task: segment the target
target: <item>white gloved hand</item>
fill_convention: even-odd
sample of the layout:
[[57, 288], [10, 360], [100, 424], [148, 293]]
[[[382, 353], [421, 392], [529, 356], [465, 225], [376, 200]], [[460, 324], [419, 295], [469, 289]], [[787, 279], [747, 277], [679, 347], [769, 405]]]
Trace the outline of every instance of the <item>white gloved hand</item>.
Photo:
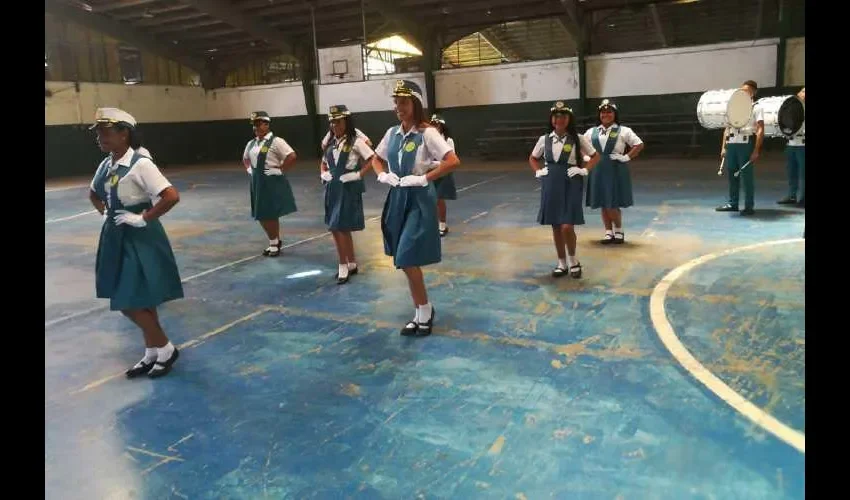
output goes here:
[[331, 171], [323, 170], [320, 175], [321, 180], [326, 181], [324, 182], [329, 182], [333, 180], [333, 175], [329, 172]]
[[433, 160], [431, 163], [435, 168], [440, 166], [441, 162], [440, 160]]
[[539, 178], [548, 175], [549, 171], [548, 172], [548, 167], [544, 167], [542, 168], [537, 170], [535, 173], [536, 178]]
[[283, 174], [282, 170], [280, 168], [274, 167], [266, 167], [264, 170], [264, 174], [267, 176], [282, 176]]
[[146, 223], [144, 219], [142, 214], [137, 214], [125, 211], [126, 210], [119, 210], [114, 213], [119, 214], [114, 219], [116, 225], [127, 224], [131, 226], [140, 228], [146, 226]]
[[627, 155], [621, 154], [613, 154], [609, 156], [611, 157], [610, 158], [616, 161], [623, 162], [628, 162], [632, 159]]
[[583, 156], [583, 161], [586, 163], [590, 162], [591, 158], [590, 156], [586, 155]]
[[408, 175], [400, 179], [400, 187], [424, 187], [428, 185], [428, 181], [425, 175]]
[[567, 175], [571, 178], [575, 176], [576, 175], [586, 176], [588, 175], [588, 171], [586, 168], [572, 167], [567, 170]]
[[348, 172], [350, 173], [343, 174], [339, 179], [342, 183], [346, 183], [354, 181], [361, 180], [360, 174], [357, 172]]
[[252, 170], [251, 168], [247, 168], [246, 171], [246, 173], [250, 176], [252, 176]]
[[400, 181], [399, 177], [393, 173], [389, 173], [383, 172], [378, 175], [377, 180], [382, 183], [387, 184], [393, 187], [399, 186]]

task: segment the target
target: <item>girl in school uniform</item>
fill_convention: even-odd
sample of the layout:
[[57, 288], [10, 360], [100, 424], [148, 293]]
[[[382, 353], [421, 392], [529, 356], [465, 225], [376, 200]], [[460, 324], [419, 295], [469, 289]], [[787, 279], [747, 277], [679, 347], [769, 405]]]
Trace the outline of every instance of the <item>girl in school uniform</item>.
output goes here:
[[[621, 208], [633, 206], [632, 185], [628, 163], [640, 154], [644, 147], [643, 142], [631, 128], [619, 124], [618, 110], [616, 105], [605, 98], [598, 108], [597, 126], [587, 130], [584, 136], [599, 154], [599, 162], [588, 177], [586, 205], [594, 209], [602, 208], [602, 220], [606, 231], [601, 244], [624, 244]], [[630, 149], [628, 153], [624, 153], [628, 145]]]
[[[400, 124], [388, 129], [375, 151], [373, 165], [378, 175], [378, 181], [391, 186], [382, 212], [382, 231], [386, 255], [393, 257], [395, 267], [403, 270], [406, 275], [415, 309], [414, 316], [401, 330], [401, 334], [407, 336], [426, 336], [431, 334], [435, 312], [428, 299], [421, 267], [442, 261], [436, 204], [436, 193], [432, 182], [458, 167], [459, 159], [439, 132], [427, 123], [421, 90], [416, 83], [399, 79], [392, 94]], [[434, 160], [440, 160], [439, 166], [434, 165]]]
[[297, 157], [295, 152], [283, 138], [275, 136], [270, 130], [270, 117], [266, 111], [259, 111], [251, 114], [255, 139], [248, 142], [243, 154], [243, 163], [249, 176], [251, 176], [251, 216], [258, 221], [268, 236], [269, 246], [263, 252], [263, 256], [276, 257], [280, 255], [282, 245], [279, 218], [298, 211], [291, 186], [284, 173], [295, 164]]
[[168, 374], [179, 355], [160, 325], [156, 308], [159, 304], [184, 297], [180, 276], [171, 246], [159, 218], [168, 212], [179, 200], [179, 193], [161, 173], [152, 160], [135, 150], [139, 146], [135, 131], [136, 121], [129, 113], [116, 108], [102, 108], [97, 110], [95, 122], [91, 128], [96, 129], [98, 145], [103, 152], [110, 154], [99, 166], [91, 183], [89, 197], [92, 204], [104, 217], [96, 258], [96, 297], [110, 299], [110, 309], [119, 311], [142, 330], [146, 347], [144, 358], [125, 372], [129, 378], [146, 375], [154, 379]]
[[[444, 236], [448, 233], [447, 220], [447, 209], [445, 200], [457, 200], [457, 194], [455, 182], [453, 173], [450, 173], [435, 180], [434, 185], [436, 190], [438, 209], [440, 237]], [[451, 148], [456, 154], [454, 141], [448, 128], [442, 118], [435, 114], [431, 118], [431, 124], [443, 137]], [[435, 160], [437, 166], [440, 162]]]
[[[363, 140], [365, 144], [371, 148], [374, 146], [368, 136], [359, 129], [354, 128], [354, 132], [357, 138], [359, 138]], [[322, 151], [324, 151], [333, 138], [333, 131], [329, 130], [323, 138], [321, 143], [321, 147]]]
[[333, 236], [339, 259], [338, 284], [347, 283], [350, 275], [357, 274], [358, 270], [354, 253], [354, 247], [351, 231], [363, 231], [365, 225], [362, 194], [366, 191], [362, 176], [371, 168], [371, 160], [374, 153], [362, 138], [358, 137], [355, 130], [352, 115], [345, 105], [330, 106], [329, 117], [332, 138], [324, 149], [323, 157], [320, 167], [320, 177], [325, 183], [325, 223]]
[[[576, 256], [576, 236], [574, 225], [584, 225], [582, 201], [583, 193], [583, 180], [599, 160], [599, 156], [588, 140], [577, 133], [573, 111], [559, 100], [550, 108], [549, 133], [540, 137], [529, 158], [529, 163], [537, 178], [541, 180], [541, 202], [537, 220], [540, 225], [551, 225], [559, 264], [552, 272], [552, 276], [558, 278], [568, 273], [574, 278], [580, 278], [582, 274], [582, 267]], [[583, 156], [589, 156], [588, 164], [584, 165]], [[541, 158], [545, 164], [541, 165]]]

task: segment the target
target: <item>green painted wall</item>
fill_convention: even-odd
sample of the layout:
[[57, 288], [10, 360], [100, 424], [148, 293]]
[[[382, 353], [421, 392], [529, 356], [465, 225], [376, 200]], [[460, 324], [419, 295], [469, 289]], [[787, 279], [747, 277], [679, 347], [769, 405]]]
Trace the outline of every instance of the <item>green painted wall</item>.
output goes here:
[[[207, 122], [165, 123], [144, 124], [140, 127], [145, 145], [152, 153], [160, 166], [233, 161], [238, 163], [245, 144], [251, 137], [251, 126], [245, 119]], [[459, 155], [469, 157], [477, 155], [476, 139], [485, 136], [484, 131], [493, 121], [502, 120], [526, 121], [539, 124], [543, 130], [552, 102], [546, 102], [452, 108], [441, 111], [450, 127], [457, 143]], [[88, 125], [45, 126], [45, 178], [54, 178], [92, 174], [103, 155], [96, 146], [94, 134], [88, 130]], [[620, 109], [622, 121], [628, 125], [629, 115], [676, 113], [691, 114], [695, 117], [696, 105], [702, 92], [664, 95], [612, 97]], [[303, 159], [318, 158], [318, 145], [312, 145], [309, 120], [307, 116], [273, 118], [272, 129], [287, 140]], [[397, 123], [394, 111], [355, 113], [355, 125], [370, 137], [376, 146], [386, 130]], [[718, 154], [720, 131], [699, 128], [698, 135], [699, 148], [695, 153]], [[760, 90], [759, 97], [797, 93], [795, 88], [772, 88]], [[766, 143], [766, 151], [782, 150], [785, 141], [770, 138]], [[517, 151], [516, 157], [525, 157], [529, 151]], [[591, 99], [588, 104], [592, 108], [600, 99]], [[569, 106], [577, 107], [578, 101], [566, 101]], [[327, 124], [327, 115], [321, 115], [322, 124]], [[673, 140], [691, 140], [685, 137]]]

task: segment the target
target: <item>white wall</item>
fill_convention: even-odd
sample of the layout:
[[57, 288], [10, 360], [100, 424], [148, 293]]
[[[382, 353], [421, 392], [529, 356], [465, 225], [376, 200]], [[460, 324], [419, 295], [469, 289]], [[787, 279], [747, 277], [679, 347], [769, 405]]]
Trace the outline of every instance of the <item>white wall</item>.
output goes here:
[[[143, 123], [226, 120], [247, 118], [252, 111], [263, 110], [276, 117], [306, 115], [307, 111], [300, 83], [221, 89], [209, 92], [194, 87], [81, 83], [79, 94], [71, 82], [45, 82], [54, 95], [45, 100], [45, 125], [90, 123], [98, 106], [114, 106], [124, 108]], [[775, 86], [777, 39], [748, 42], [593, 56], [587, 58], [588, 96], [592, 98], [693, 92], [738, 87], [745, 79], [753, 79], [762, 87]], [[577, 99], [579, 95], [576, 58], [474, 68], [435, 71], [437, 102], [439, 108]], [[370, 80], [317, 86], [317, 111], [324, 115], [330, 105], [345, 104], [355, 112], [388, 111], [392, 109], [391, 93], [398, 79], [414, 80], [425, 91], [424, 74], [415, 73], [375, 77]], [[787, 40], [786, 85], [803, 85], [805, 78], [805, 38]]]
[[576, 58], [562, 59], [505, 65], [447, 70], [435, 72], [435, 83], [438, 108], [547, 101], [575, 99], [579, 98], [578, 65]]
[[587, 87], [588, 97], [628, 96], [696, 92], [718, 89], [737, 88], [744, 80], [754, 79], [760, 87], [773, 87], [776, 82], [776, 55], [778, 39], [770, 39], [701, 46], [594, 56], [587, 57]]
[[301, 82], [292, 83], [232, 88], [220, 89], [207, 93], [207, 120], [248, 119], [252, 111], [267, 111], [271, 117], [301, 116], [307, 114]]
[[786, 56], [784, 82], [786, 86], [805, 85], [805, 38], [792, 38], [787, 40], [786, 45]]
[[111, 84], [81, 83], [79, 93], [75, 91], [74, 82], [45, 82], [45, 87], [53, 93], [52, 97], [46, 98], [45, 113], [45, 125], [74, 124], [87, 124], [93, 122], [97, 107], [118, 107], [130, 112], [140, 123], [202, 121], [208, 119], [207, 98], [203, 89], [197, 87]]
[[[423, 98], [427, 103], [427, 93], [423, 73], [414, 73], [412, 74], [397, 74], [384, 77], [375, 77], [367, 81], [328, 85], [322, 85], [318, 87], [317, 105], [319, 114], [326, 114], [330, 105], [344, 104], [354, 112], [385, 111], [393, 109], [393, 101], [391, 95], [398, 79], [404, 79], [412, 81], [419, 85], [423, 93]], [[437, 89], [437, 95], [441, 92]]]

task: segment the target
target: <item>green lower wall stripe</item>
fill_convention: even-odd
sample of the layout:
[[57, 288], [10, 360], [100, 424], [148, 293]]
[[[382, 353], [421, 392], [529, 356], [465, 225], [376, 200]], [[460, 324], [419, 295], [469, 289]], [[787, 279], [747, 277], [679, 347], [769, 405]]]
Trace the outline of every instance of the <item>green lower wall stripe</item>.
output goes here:
[[[251, 124], [241, 119], [224, 121], [144, 124], [140, 126], [144, 144], [153, 154], [158, 165], [166, 169], [171, 165], [195, 164], [232, 161], [238, 166], [245, 145], [252, 137]], [[479, 155], [476, 139], [486, 136], [485, 130], [495, 121], [522, 120], [539, 123], [541, 129], [545, 128], [551, 102], [539, 102], [451, 108], [440, 110], [453, 134], [461, 157]], [[88, 131], [88, 125], [45, 126], [45, 178], [56, 178], [92, 174], [104, 156], [97, 147], [93, 131]], [[701, 92], [667, 95], [610, 97], [618, 105], [623, 125], [629, 125], [629, 115], [666, 114], [676, 113], [689, 114], [696, 120], [695, 111]], [[306, 115], [294, 117], [273, 117], [272, 130], [287, 141], [303, 159], [318, 158], [318, 145], [312, 144], [309, 119]], [[388, 128], [398, 123], [394, 111], [366, 112], [358, 113], [354, 110], [355, 126], [366, 133], [376, 146]], [[719, 154], [720, 131], [700, 129], [698, 135], [699, 148], [696, 153]], [[798, 87], [762, 89], [758, 97], [796, 93]], [[781, 150], [784, 146], [784, 140], [768, 139], [765, 144], [767, 150]], [[520, 158], [527, 155], [529, 151], [518, 151], [511, 159]], [[593, 98], [588, 103], [593, 110], [601, 99]], [[320, 115], [322, 127], [327, 127], [327, 115]], [[566, 102], [572, 107], [579, 103], [576, 99]], [[683, 137], [669, 140], [675, 142], [691, 139]]]

